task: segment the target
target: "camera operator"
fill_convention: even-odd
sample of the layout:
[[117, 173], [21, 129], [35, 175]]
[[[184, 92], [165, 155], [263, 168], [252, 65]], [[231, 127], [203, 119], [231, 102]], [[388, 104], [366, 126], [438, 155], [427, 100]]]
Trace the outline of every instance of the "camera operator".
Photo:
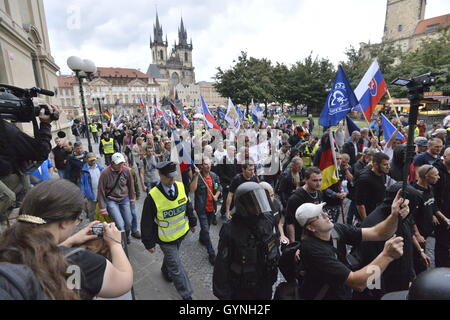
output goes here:
[[25, 169], [34, 163], [33, 170], [38, 167], [42, 162], [48, 159], [49, 154], [51, 151], [51, 124], [54, 118], [58, 118], [60, 111], [59, 107], [51, 105], [42, 105], [39, 115], [40, 127], [34, 119], [34, 138], [23, 132], [13, 124], [0, 117], [0, 215], [5, 214], [8, 210], [16, 205], [16, 200], [20, 200], [20, 195], [26, 193], [30, 186], [28, 176], [24, 174]]

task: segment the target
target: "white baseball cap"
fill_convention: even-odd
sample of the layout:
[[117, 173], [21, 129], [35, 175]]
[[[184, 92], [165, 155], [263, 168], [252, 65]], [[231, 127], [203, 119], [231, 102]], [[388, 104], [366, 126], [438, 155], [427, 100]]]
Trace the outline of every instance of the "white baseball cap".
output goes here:
[[309, 219], [313, 218], [318, 217], [322, 214], [323, 210], [323, 206], [327, 203], [316, 204], [308, 203], [303, 203], [296, 211], [295, 215], [297, 222], [301, 225], [299, 226], [304, 227]]
[[120, 153], [115, 153], [112, 157], [111, 159], [113, 163], [118, 165], [119, 164], [124, 163], [126, 162], [124, 156]]

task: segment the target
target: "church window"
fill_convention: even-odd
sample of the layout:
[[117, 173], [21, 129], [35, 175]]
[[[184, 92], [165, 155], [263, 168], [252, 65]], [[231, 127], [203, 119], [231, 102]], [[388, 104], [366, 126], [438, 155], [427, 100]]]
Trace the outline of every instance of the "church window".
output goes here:
[[163, 60], [164, 59], [163, 52], [164, 51], [160, 50], [160, 59]]
[[185, 54], [185, 62], [188, 62], [189, 61], [188, 57], [188, 53], [186, 51]]
[[403, 29], [403, 26], [401, 25], [402, 24], [398, 25], [398, 30], [400, 33]]

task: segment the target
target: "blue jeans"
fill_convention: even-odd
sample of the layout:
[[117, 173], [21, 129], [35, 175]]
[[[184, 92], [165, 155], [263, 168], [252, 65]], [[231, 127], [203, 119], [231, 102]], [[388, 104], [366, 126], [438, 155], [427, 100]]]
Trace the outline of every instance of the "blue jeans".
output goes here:
[[107, 205], [107, 210], [110, 215], [113, 219], [116, 224], [117, 228], [121, 231], [125, 231], [129, 233], [131, 226], [132, 218], [129, 198], [128, 197], [120, 202], [109, 200], [106, 201]]
[[132, 219], [131, 228], [131, 232], [134, 233], [138, 232], [138, 226], [136, 212], [136, 205], [130, 203], [130, 207]]
[[66, 175], [65, 169], [58, 169], [58, 174], [61, 179], [65, 179]]
[[215, 253], [211, 240], [209, 232], [211, 223], [215, 213], [209, 213], [203, 212], [201, 213], [197, 213], [199, 220], [201, 230], [200, 231], [200, 235], [199, 239], [201, 243], [202, 243], [206, 246], [208, 254], [211, 255], [215, 254]]

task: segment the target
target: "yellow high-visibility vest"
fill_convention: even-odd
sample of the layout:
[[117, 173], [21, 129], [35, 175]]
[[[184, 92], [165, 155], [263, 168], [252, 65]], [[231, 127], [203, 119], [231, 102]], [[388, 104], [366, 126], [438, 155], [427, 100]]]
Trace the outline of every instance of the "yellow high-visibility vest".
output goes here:
[[93, 124], [91, 124], [90, 127], [92, 133], [97, 133], [98, 131], [97, 125]]
[[103, 139], [101, 141], [103, 148], [104, 154], [114, 154], [114, 141], [115, 140], [111, 139], [108, 141], [107, 141]]
[[[313, 155], [317, 152], [318, 148], [319, 147], [317, 143], [316, 144], [312, 149], [312, 151], [309, 145], [309, 144], [305, 147], [305, 151], [307, 154], [311, 154]], [[314, 158], [305, 156], [306, 157], [302, 157], [303, 162], [304, 166], [312, 166], [313, 164], [313, 159]]]
[[159, 239], [163, 242], [172, 242], [184, 236], [189, 230], [189, 225], [186, 213], [188, 199], [184, 189], [184, 185], [180, 182], [175, 182], [178, 189], [178, 197], [173, 201], [169, 200], [157, 187], [152, 188], [149, 193], [156, 205], [157, 211], [155, 222], [158, 226], [158, 233]]

